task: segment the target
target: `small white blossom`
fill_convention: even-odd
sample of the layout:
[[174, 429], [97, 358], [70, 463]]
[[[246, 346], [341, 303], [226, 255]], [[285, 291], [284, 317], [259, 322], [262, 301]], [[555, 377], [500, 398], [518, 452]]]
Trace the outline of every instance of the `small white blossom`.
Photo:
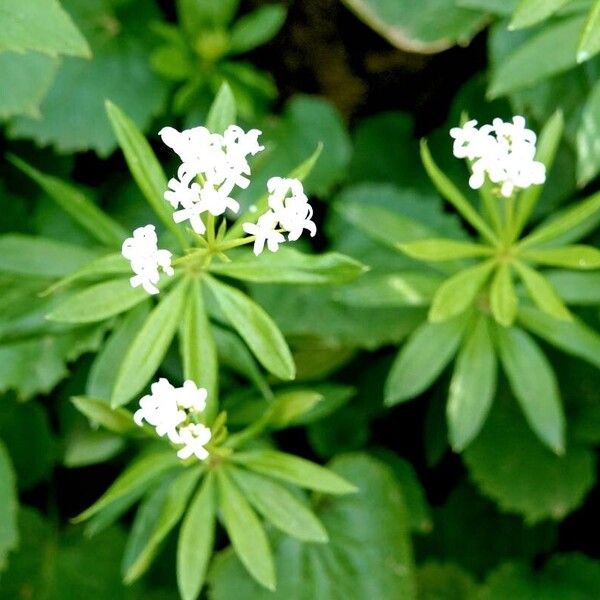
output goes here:
[[273, 176], [267, 183], [267, 188], [269, 192], [268, 205], [274, 213], [282, 229], [288, 232], [288, 240], [293, 241], [297, 240], [305, 228], [309, 231], [312, 238], [316, 233], [316, 227], [312, 219], [313, 211], [304, 192], [302, 184], [298, 179], [287, 179]]
[[285, 238], [281, 232], [277, 231], [278, 220], [273, 211], [269, 210], [258, 218], [257, 223], [244, 223], [242, 226], [244, 231], [248, 234], [255, 237], [253, 251], [255, 255], [261, 254], [265, 246], [265, 242], [270, 252], [277, 252], [280, 243], [285, 242]]
[[200, 460], [204, 460], [210, 455], [204, 446], [210, 441], [212, 434], [209, 428], [201, 424], [190, 423], [179, 430], [180, 442], [183, 446], [177, 453], [178, 457], [184, 460], [194, 455]]
[[472, 161], [472, 173], [468, 184], [474, 189], [479, 189], [487, 179], [500, 186], [500, 193], [506, 197], [510, 197], [516, 189], [525, 189], [533, 185], [544, 183], [546, 178], [545, 166], [540, 162], [535, 160], [536, 146], [536, 134], [525, 127], [525, 118], [516, 115], [511, 122], [505, 122], [498, 118], [494, 119], [492, 125], [484, 125], [478, 129], [474, 120], [467, 122], [463, 127], [450, 129], [450, 135], [454, 138], [453, 153], [458, 158], [466, 158]]
[[171, 252], [158, 248], [158, 241], [154, 225], [148, 225], [134, 230], [133, 237], [126, 239], [122, 246], [122, 255], [130, 261], [132, 270], [135, 274], [130, 280], [132, 287], [142, 286], [149, 294], [158, 294], [159, 290], [156, 286], [160, 277], [159, 268], [170, 277], [174, 274], [171, 264]]

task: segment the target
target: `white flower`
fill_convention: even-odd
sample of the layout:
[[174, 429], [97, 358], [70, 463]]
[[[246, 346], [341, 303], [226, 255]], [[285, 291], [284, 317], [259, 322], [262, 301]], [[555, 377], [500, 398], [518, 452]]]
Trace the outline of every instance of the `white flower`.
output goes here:
[[269, 192], [268, 204], [282, 228], [288, 232], [288, 240], [293, 241], [297, 240], [306, 228], [313, 237], [316, 233], [316, 227], [312, 220], [313, 210], [309, 203], [301, 182], [297, 179], [289, 179], [274, 177], [267, 181], [267, 188]]
[[122, 246], [122, 255], [130, 261], [132, 270], [136, 274], [130, 280], [132, 287], [142, 286], [149, 294], [158, 294], [159, 290], [156, 286], [159, 280], [159, 268], [169, 276], [175, 274], [171, 265], [171, 253], [163, 249], [158, 249], [157, 242], [157, 237], [154, 225], [148, 225], [134, 230], [133, 237], [126, 239]]
[[257, 223], [244, 223], [242, 226], [244, 231], [248, 234], [255, 237], [253, 251], [255, 255], [261, 254], [264, 249], [265, 243], [271, 252], [276, 252], [280, 244], [286, 241], [282, 233], [276, 230], [278, 221], [273, 211], [269, 210], [258, 218]]
[[204, 460], [210, 455], [204, 446], [210, 441], [212, 434], [209, 428], [201, 424], [192, 423], [183, 427], [179, 430], [180, 442], [183, 446], [177, 453], [178, 457], [184, 460], [194, 455], [200, 460]]
[[203, 412], [206, 408], [207, 390], [203, 388], [198, 388], [192, 380], [186, 380], [182, 387], [175, 389], [177, 406], [186, 410], [190, 410], [197, 413]]
[[511, 122], [505, 122], [498, 118], [494, 119], [492, 125], [484, 125], [478, 129], [474, 120], [468, 122], [461, 128], [450, 129], [450, 135], [454, 138], [453, 153], [458, 158], [466, 158], [472, 161], [472, 174], [469, 180], [470, 187], [477, 189], [484, 185], [486, 178], [500, 186], [500, 193], [506, 197], [510, 197], [516, 189], [525, 189], [531, 186], [544, 183], [546, 178], [545, 167], [541, 162], [535, 160], [536, 148], [536, 134], [525, 127], [525, 119], [521, 116], [514, 116]]

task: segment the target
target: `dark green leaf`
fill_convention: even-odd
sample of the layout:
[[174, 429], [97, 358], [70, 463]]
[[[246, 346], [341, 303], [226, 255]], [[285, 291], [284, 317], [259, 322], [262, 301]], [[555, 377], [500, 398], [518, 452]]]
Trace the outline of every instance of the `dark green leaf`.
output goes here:
[[284, 23], [286, 15], [286, 11], [284, 7], [280, 5], [265, 5], [241, 17], [234, 25], [231, 31], [229, 50], [230, 53], [243, 53], [248, 51], [267, 42], [276, 35]]
[[8, 452], [1, 439], [0, 442], [0, 571], [3, 571], [6, 566], [6, 560], [8, 553], [18, 545], [19, 539], [17, 527], [17, 519], [18, 497], [16, 487], [15, 475]]
[[125, 434], [135, 430], [136, 426], [133, 421], [133, 417], [130, 412], [122, 408], [112, 409], [106, 401], [81, 396], [77, 396], [72, 398], [73, 403], [79, 411], [87, 417], [93, 423], [101, 425], [110, 431], [121, 434]]

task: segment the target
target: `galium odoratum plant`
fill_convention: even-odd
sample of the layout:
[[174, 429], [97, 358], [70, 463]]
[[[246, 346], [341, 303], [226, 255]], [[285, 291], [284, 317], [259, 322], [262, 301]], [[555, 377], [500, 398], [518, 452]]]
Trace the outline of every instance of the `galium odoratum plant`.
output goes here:
[[[566, 304], [586, 304], [592, 274], [580, 272], [600, 268], [600, 251], [592, 246], [574, 243], [595, 228], [600, 212], [599, 192], [530, 227], [531, 220], [563, 132], [563, 116], [558, 112], [546, 125], [538, 138], [518, 115], [510, 123], [498, 119], [479, 128], [474, 120], [451, 130], [456, 158], [465, 159], [470, 170], [469, 186], [479, 192], [480, 204], [470, 201], [435, 163], [425, 141], [421, 145], [422, 161], [434, 185], [472, 229], [478, 239], [443, 239], [430, 237], [422, 226], [393, 225], [394, 221], [381, 214], [380, 221], [386, 220], [376, 235], [406, 255], [424, 263], [424, 270], [409, 271], [388, 295], [398, 295], [398, 305], [429, 306], [427, 321], [418, 326], [398, 353], [385, 385], [385, 404], [394, 405], [424, 393], [456, 356], [449, 388], [446, 411], [450, 443], [455, 451], [461, 451], [477, 436], [486, 419], [496, 391], [499, 362], [531, 428], [544, 444], [560, 455], [565, 448], [565, 419], [555, 375], [547, 358], [531, 333], [552, 345], [599, 366], [600, 336], [567, 308]], [[366, 232], [374, 236], [372, 222]]]
[[[153, 223], [137, 228], [129, 238], [122, 227], [76, 189], [13, 158], [15, 162], [99, 242], [98, 257], [54, 283], [45, 293], [58, 299], [48, 319], [68, 326], [105, 321], [114, 330], [92, 366], [85, 396], [74, 398], [75, 406], [92, 421], [133, 440], [141, 452], [99, 500], [78, 518], [89, 519], [88, 532], [93, 535], [113, 522], [137, 502], [141, 500], [123, 559], [123, 580], [133, 582], [146, 571], [165, 537], [182, 520], [178, 539], [177, 576], [182, 598], [196, 598], [202, 588], [213, 547], [216, 518], [220, 519], [239, 558], [253, 578], [268, 589], [275, 589], [276, 575], [268, 539], [257, 513], [287, 534], [305, 541], [326, 543], [328, 534], [294, 486], [329, 494], [350, 494], [355, 488], [330, 470], [300, 458], [261, 445], [247, 448], [285, 415], [307, 411], [314, 405], [314, 394], [273, 395], [264, 379], [260, 387], [266, 401], [263, 413], [241, 431], [228, 431], [226, 413], [219, 410], [219, 360], [244, 350], [277, 379], [288, 382], [295, 377], [294, 360], [283, 336], [268, 314], [239, 288], [220, 280], [224, 277], [239, 281], [325, 284], [354, 280], [364, 269], [360, 263], [338, 254], [308, 255], [286, 247], [306, 230], [315, 236], [311, 208], [302, 185], [321, 149], [286, 178], [270, 178], [263, 196], [244, 212], [234, 197], [234, 189], [248, 187], [252, 173], [248, 158], [261, 151], [258, 129], [247, 132], [235, 125], [235, 105], [230, 89], [224, 85], [213, 104], [206, 126], [181, 132], [169, 127], [161, 131], [162, 140], [182, 159], [176, 177], [168, 181], [147, 142], [125, 114], [109, 102], [107, 113], [137, 184], [167, 231], [163, 235]], [[144, 395], [176, 336], [184, 369], [182, 386], [160, 377]], [[122, 407], [133, 399], [137, 405], [134, 413]], [[233, 224], [228, 218], [242, 213]]]

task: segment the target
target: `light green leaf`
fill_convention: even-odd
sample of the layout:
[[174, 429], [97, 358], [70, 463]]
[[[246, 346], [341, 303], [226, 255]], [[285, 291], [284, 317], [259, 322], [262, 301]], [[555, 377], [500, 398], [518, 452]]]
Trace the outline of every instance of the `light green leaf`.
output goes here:
[[492, 314], [497, 322], [503, 326], [507, 327], [511, 325], [515, 320], [518, 308], [518, 301], [513, 283], [511, 269], [509, 265], [505, 263], [501, 263], [496, 271], [491, 283], [490, 292], [490, 306]]
[[283, 532], [300, 540], [308, 542], [324, 543], [328, 542], [328, 534], [316, 516], [308, 508], [283, 486], [274, 482], [268, 477], [256, 474], [246, 470], [233, 468], [227, 471], [239, 487], [245, 497], [263, 517]]
[[183, 600], [195, 600], [203, 587], [214, 544], [216, 511], [215, 486], [213, 473], [209, 472], [205, 477], [201, 488], [195, 495], [183, 519], [178, 539], [177, 552], [177, 579], [179, 591]]
[[97, 254], [82, 247], [41, 237], [14, 233], [0, 236], [0, 272], [13, 273], [21, 275], [43, 277], [43, 278], [62, 277], [81, 267], [97, 257]]
[[544, 274], [563, 301], [569, 304], [585, 305], [589, 304], [593, 305], [600, 304], [600, 272], [583, 273], [579, 272], [557, 270], [555, 271], [549, 271]]
[[492, 259], [477, 265], [463, 270], [448, 279], [439, 287], [434, 296], [428, 317], [433, 324], [444, 321], [462, 313], [475, 301], [478, 294], [488, 279], [496, 264]]
[[365, 266], [353, 259], [334, 252], [329, 252], [317, 255], [305, 254], [290, 248], [280, 248], [277, 253], [264, 253], [257, 257], [247, 252], [239, 253], [232, 262], [212, 262], [208, 270], [213, 273], [246, 281], [309, 284], [333, 284], [346, 283], [354, 280], [367, 270]]
[[82, 396], [76, 396], [71, 399], [76, 408], [93, 423], [101, 425], [110, 431], [121, 434], [126, 434], [136, 430], [137, 428], [133, 421], [133, 415], [128, 411], [122, 408], [112, 409], [109, 404], [105, 401]]
[[271, 407], [270, 406], [271, 415], [269, 421], [270, 426], [277, 429], [290, 426], [315, 409], [317, 405], [324, 400], [323, 394], [315, 390], [305, 389], [293, 389], [276, 394]]
[[417, 328], [400, 351], [392, 366], [386, 382], [384, 395], [386, 405], [392, 405], [413, 398], [426, 390], [437, 378], [453, 357], [460, 342], [466, 323], [461, 318], [441, 323], [424, 323]]
[[15, 474], [10, 460], [10, 456], [2, 440], [0, 440], [0, 571], [3, 571], [6, 566], [6, 559], [8, 554], [11, 550], [15, 549], [19, 542], [19, 536], [17, 526], [17, 519], [18, 497], [16, 486]]
[[185, 29], [192, 40], [196, 38], [200, 32], [226, 26], [234, 17], [239, 7], [239, 0], [222, 0], [215, 2], [212, 0], [177, 0], [177, 8], [180, 22]]
[[542, 339], [568, 353], [581, 358], [600, 368], [600, 335], [577, 319], [567, 322], [557, 320], [533, 308], [523, 307], [519, 313], [519, 320], [522, 325]]
[[230, 323], [244, 340], [260, 363], [268, 370], [281, 379], [286, 380], [294, 379], [295, 374], [295, 367], [291, 353], [283, 336], [275, 324], [262, 308], [239, 290], [219, 282], [215, 279], [207, 276], [203, 280], [207, 285], [219, 306]]
[[497, 237], [480, 215], [473, 207], [469, 201], [455, 185], [440, 169], [434, 161], [427, 144], [426, 140], [421, 140], [421, 157], [426, 170], [433, 183], [441, 195], [451, 203], [467, 222], [471, 224], [477, 231], [493, 244], [497, 243]]
[[264, 530], [258, 518], [238, 488], [231, 480], [225, 470], [221, 469], [217, 471], [217, 479], [219, 495], [219, 505], [223, 522], [229, 536], [232, 545], [238, 557], [252, 577], [263, 586], [272, 591], [276, 590], [276, 574], [271, 549]]
[[125, 404], [145, 387], [160, 365], [168, 349], [183, 316], [184, 308], [184, 302], [188, 289], [187, 281], [182, 281], [155, 307], [131, 344], [120, 367], [114, 386], [111, 404], [114, 408]]
[[489, 412], [494, 397], [496, 386], [496, 358], [486, 318], [482, 316], [477, 321], [474, 327], [467, 337], [458, 355], [455, 367], [450, 384], [447, 406], [448, 432], [451, 445], [455, 451], [460, 452], [470, 444], [479, 433]]
[[600, 268], [600, 251], [592, 246], [582, 245], [573, 245], [571, 246], [563, 246], [558, 248], [554, 248], [535, 250], [525, 250], [522, 255], [524, 259], [537, 263], [552, 266], [586, 270]]
[[508, 329], [497, 328], [496, 332], [498, 349], [502, 364], [516, 398], [519, 402], [530, 426], [543, 443], [558, 454], [563, 454], [565, 447], [565, 419], [555, 375], [550, 364], [539, 347], [527, 333], [517, 327]]
[[258, 473], [309, 489], [335, 495], [354, 493], [357, 489], [345, 480], [330, 470], [297, 456], [273, 450], [265, 449], [261, 450], [251, 450], [234, 454], [232, 460], [236, 463]]
[[53, 321], [72, 323], [89, 323], [101, 321], [124, 312], [139, 304], [148, 298], [148, 294], [142, 287], [132, 288], [128, 279], [113, 279], [87, 287], [69, 297], [48, 314], [47, 318]]
[[285, 20], [286, 15], [286, 11], [284, 7], [280, 5], [265, 5], [243, 16], [236, 22], [232, 28], [229, 46], [229, 53], [237, 54], [246, 52], [254, 48], [264, 44], [274, 37], [281, 28]]
[[181, 518], [191, 495], [194, 490], [203, 470], [203, 466], [199, 465], [193, 468], [189, 468], [172, 481], [166, 480], [142, 502], [136, 515], [130, 535], [127, 542], [123, 558], [122, 568], [124, 583], [129, 584], [138, 579], [149, 567], [162, 541]]
[[106, 104], [106, 111], [130, 170], [138, 186], [151, 207], [179, 242], [182, 248], [188, 247], [188, 243], [183, 231], [179, 229], [173, 220], [172, 210], [164, 199], [164, 194], [167, 189], [167, 181], [162, 168], [149, 144], [134, 122], [117, 106], [108, 100]]
[[83, 193], [75, 187], [55, 177], [47, 175], [32, 167], [12, 154], [9, 159], [13, 164], [38, 184], [48, 195], [54, 201], [83, 228], [101, 243], [107, 246], [120, 248], [123, 241], [127, 236], [127, 232], [115, 221], [96, 205]]
[[193, 280], [186, 301], [185, 315], [179, 332], [180, 346], [180, 351], [183, 361], [183, 368], [184, 378], [192, 380], [199, 386], [208, 390], [207, 405], [205, 412], [206, 420], [209, 424], [216, 415], [218, 408], [218, 362], [216, 345], [212, 329], [204, 303], [203, 293], [199, 281]]
[[582, 31], [577, 52], [577, 63], [585, 62], [600, 52], [600, 1], [596, 0], [587, 18]]
[[529, 295], [537, 306], [546, 313], [557, 319], [568, 321], [572, 319], [572, 316], [552, 285], [544, 276], [519, 261], [514, 263], [517, 271], [526, 288]]
[[519, 29], [529, 27], [543, 21], [555, 13], [571, 0], [520, 0], [520, 1], [513, 15], [509, 28], [512, 29]]
[[426, 240], [398, 244], [399, 249], [410, 257], [420, 260], [433, 262], [442, 261], [489, 256], [494, 255], [494, 249], [484, 245], [447, 239], [430, 239]]
[[63, 10], [58, 0], [20, 0], [16, 3], [12, 0], [0, 0], [0, 14], [2, 18], [2, 28], [0, 32], [0, 51], [13, 50], [20, 52], [35, 51], [55, 56], [62, 54], [87, 58], [91, 58], [91, 51], [85, 39], [76, 27], [67, 12]]
[[600, 119], [600, 80], [594, 86], [583, 106], [580, 123], [576, 135], [577, 157], [577, 178], [579, 185], [583, 187], [593, 179], [600, 170]]
[[236, 123], [236, 104], [234, 96], [229, 85], [225, 81], [221, 86], [209, 111], [206, 122], [206, 126], [211, 132], [221, 134], [231, 125]]

